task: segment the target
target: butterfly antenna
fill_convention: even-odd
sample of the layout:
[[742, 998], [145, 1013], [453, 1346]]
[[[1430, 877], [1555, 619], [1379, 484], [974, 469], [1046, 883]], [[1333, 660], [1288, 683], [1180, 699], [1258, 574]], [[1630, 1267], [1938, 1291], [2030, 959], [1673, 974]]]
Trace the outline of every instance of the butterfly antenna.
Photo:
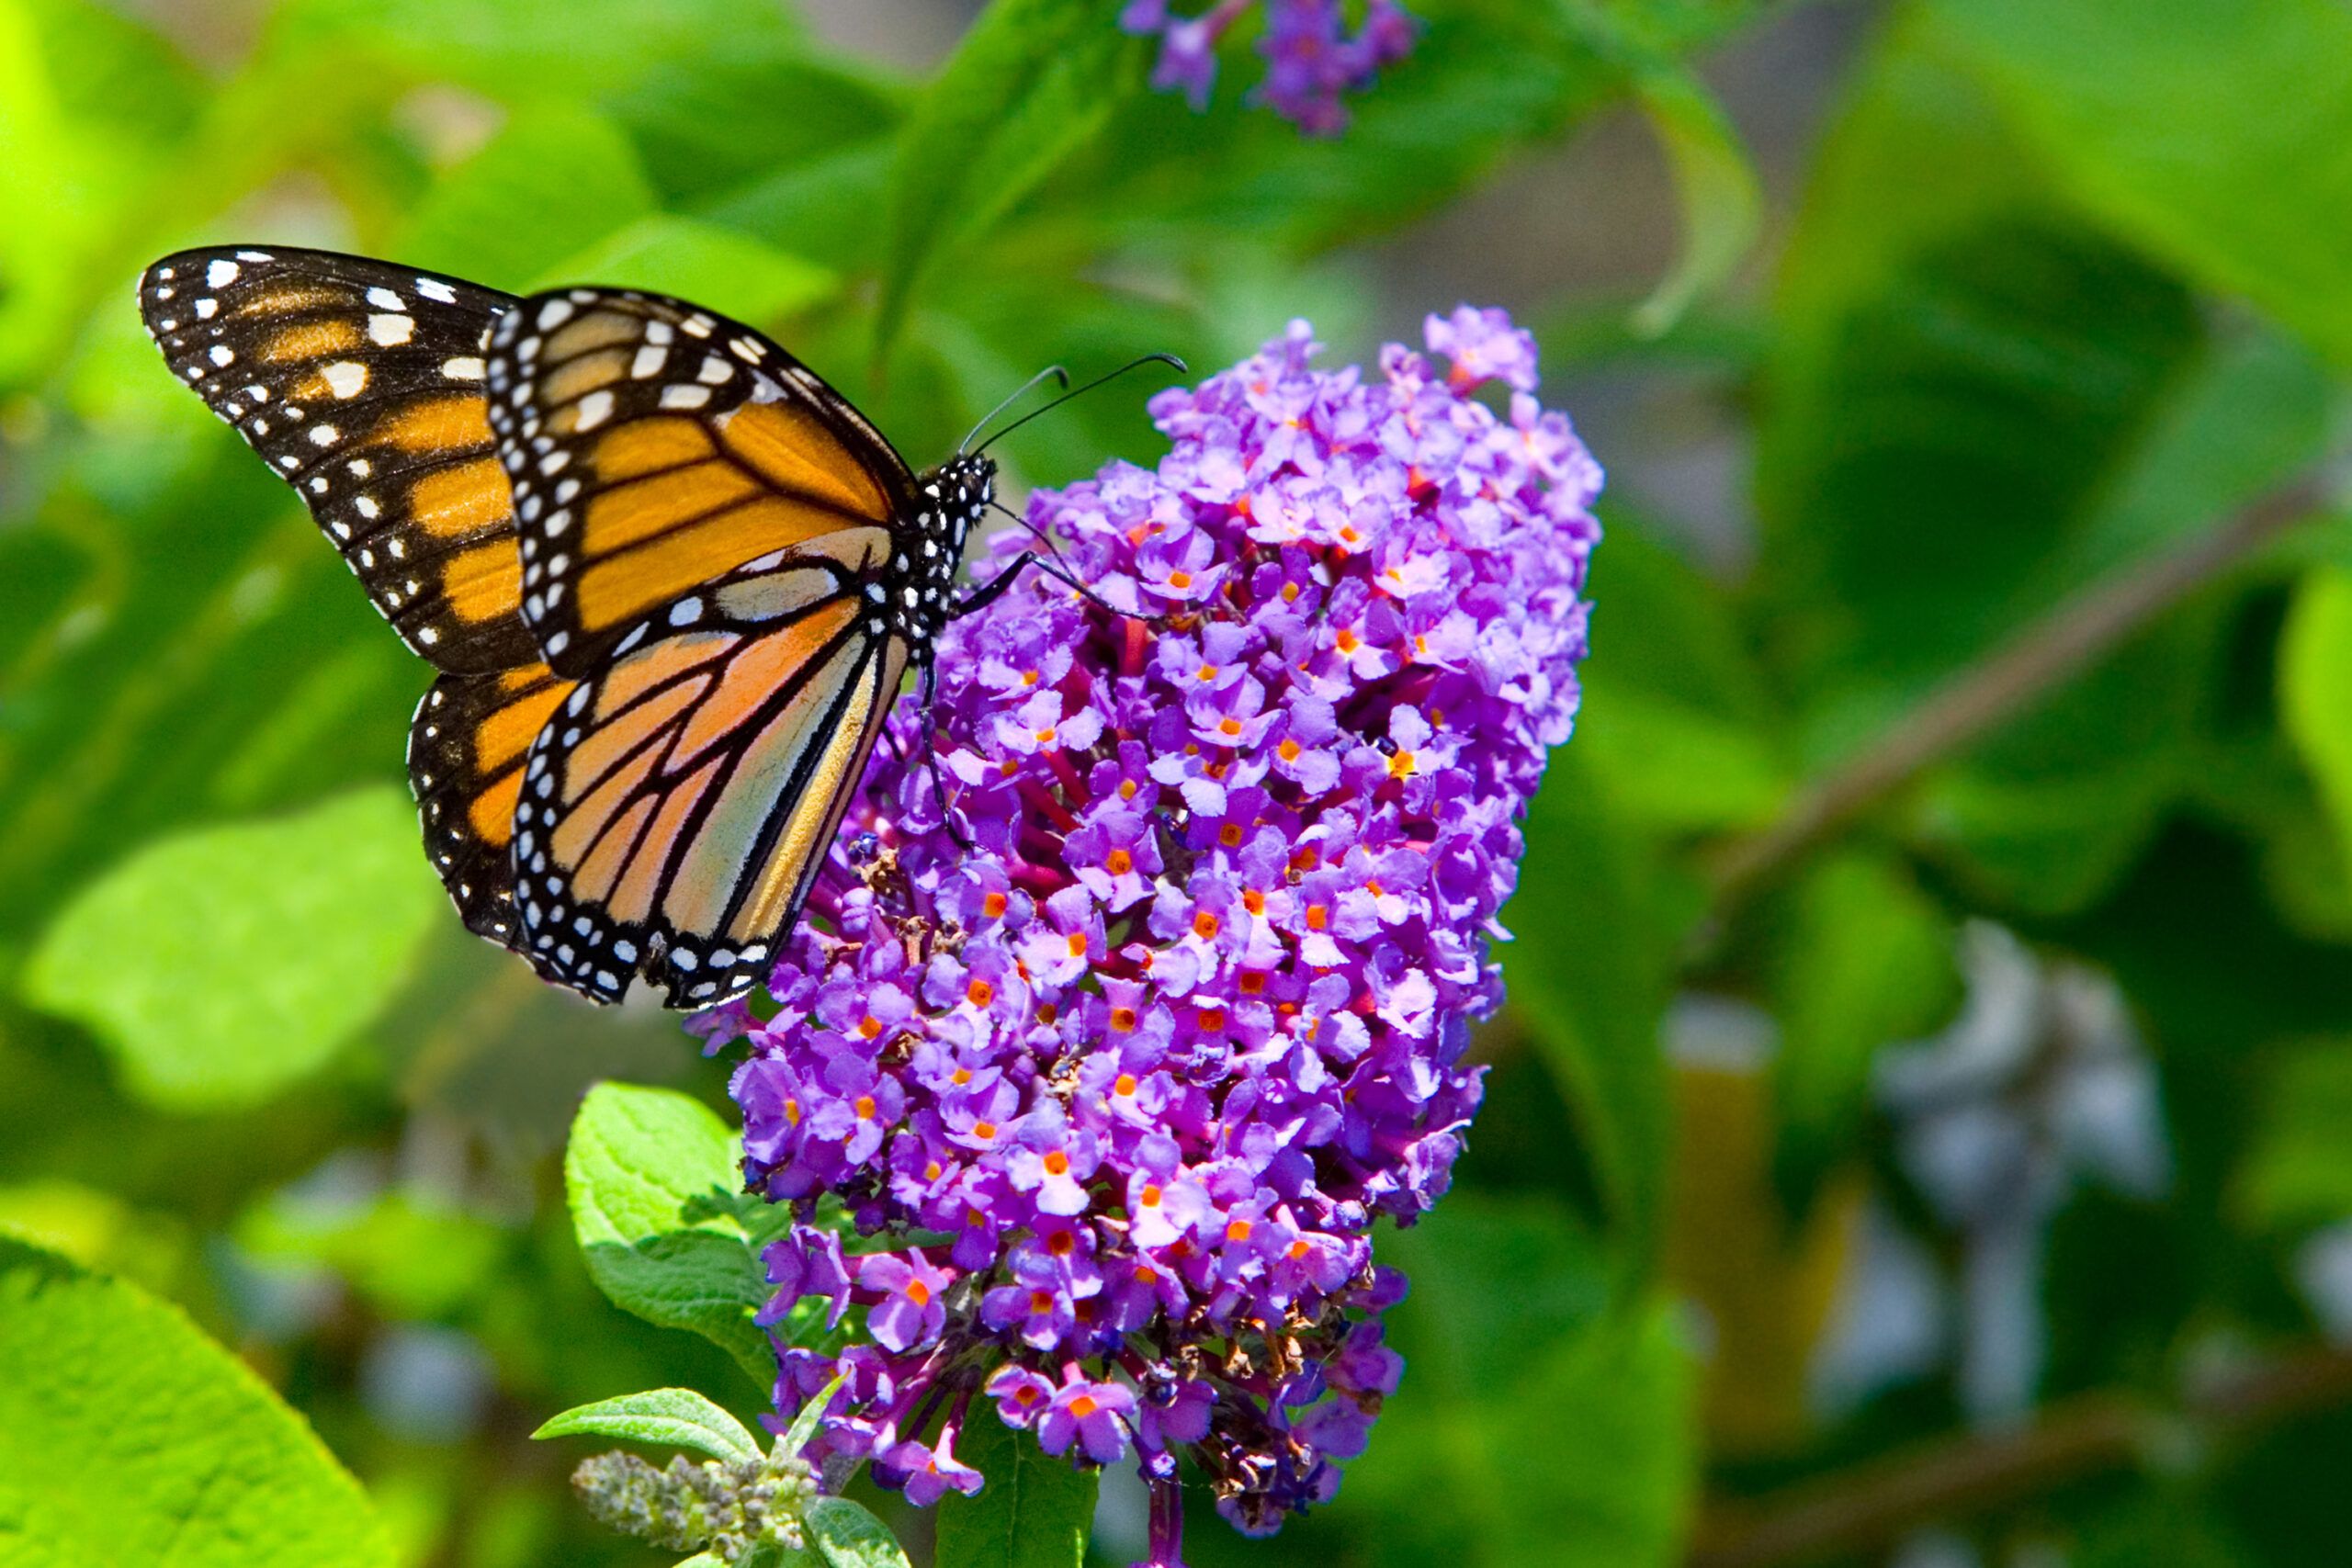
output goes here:
[[978, 422], [956, 449], [960, 457], [982, 429], [1012, 404], [1048, 378], [1055, 379], [1065, 389], [1069, 385], [1069, 378], [1065, 367], [1057, 365], [1047, 367], [1034, 376], [992, 409]]
[[1102, 386], [1148, 363], [1159, 362], [1171, 367], [1181, 374], [1189, 371], [1183, 360], [1170, 354], [1156, 352], [1143, 355], [1076, 389], [1065, 391], [1046, 403], [1014, 421], [994, 434], [974, 450], [975, 457], [1027, 423], [1076, 398]]

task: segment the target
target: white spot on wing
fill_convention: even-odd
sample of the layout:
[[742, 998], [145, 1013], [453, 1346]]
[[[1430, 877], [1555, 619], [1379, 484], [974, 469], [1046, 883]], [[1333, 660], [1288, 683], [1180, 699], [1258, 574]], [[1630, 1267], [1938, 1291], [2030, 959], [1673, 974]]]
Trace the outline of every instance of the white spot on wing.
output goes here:
[[212, 261], [208, 267], [206, 277], [208, 286], [217, 289], [227, 286], [238, 277], [241, 268], [236, 262], [223, 258]]
[[322, 367], [321, 374], [334, 396], [339, 400], [346, 400], [360, 393], [368, 383], [368, 372], [366, 367], [358, 362], [346, 360], [334, 363]]
[[373, 314], [368, 319], [368, 333], [371, 341], [379, 346], [388, 347], [400, 346], [411, 341], [414, 329], [414, 319], [405, 314]]

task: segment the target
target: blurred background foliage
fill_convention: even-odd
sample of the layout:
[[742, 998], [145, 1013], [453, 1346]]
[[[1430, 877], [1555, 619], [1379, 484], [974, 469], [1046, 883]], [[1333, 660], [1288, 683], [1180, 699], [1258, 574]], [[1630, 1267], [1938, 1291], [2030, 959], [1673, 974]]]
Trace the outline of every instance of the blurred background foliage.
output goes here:
[[[766, 1393], [718, 1348], [623, 1316], [589, 1282], [560, 1202], [562, 1128], [593, 1079], [671, 1083], [722, 1107], [723, 1073], [662, 1016], [575, 1006], [458, 931], [416, 851], [399, 768], [407, 713], [424, 682], [283, 490], [164, 372], [130, 305], [136, 270], [172, 247], [222, 238], [359, 249], [519, 289], [587, 280], [668, 288], [762, 323], [842, 384], [921, 462], [1043, 363], [1092, 369], [1151, 348], [1220, 366], [1303, 314], [1348, 358], [1465, 297], [1538, 326], [1548, 385], [1611, 469], [1585, 714], [1532, 818], [1487, 1109], [1449, 1202], [1386, 1249], [1416, 1281], [1393, 1329], [1411, 1370], [1336, 1505], [1264, 1544], [1196, 1528], [1196, 1562], [1997, 1565], [2340, 1562], [2351, 1435], [2352, 1023], [2352, 536], [2336, 504], [2352, 343], [2352, 16], [2335, 0], [1418, 0], [1425, 35], [1325, 141], [1245, 103], [1238, 57], [1206, 114], [1145, 86], [1150, 58], [1100, 0], [0, 0], [0, 1224], [176, 1303], [285, 1394], [365, 1483], [403, 1563], [650, 1562], [570, 1507], [562, 1453], [525, 1436], [557, 1408], [657, 1383], [692, 1383], [753, 1416]], [[1159, 452], [1137, 395], [1110, 393], [1026, 428], [1001, 449], [1028, 484]], [[1114, 1564], [1142, 1545], [1141, 1490], [1107, 1483], [1094, 1551]]]

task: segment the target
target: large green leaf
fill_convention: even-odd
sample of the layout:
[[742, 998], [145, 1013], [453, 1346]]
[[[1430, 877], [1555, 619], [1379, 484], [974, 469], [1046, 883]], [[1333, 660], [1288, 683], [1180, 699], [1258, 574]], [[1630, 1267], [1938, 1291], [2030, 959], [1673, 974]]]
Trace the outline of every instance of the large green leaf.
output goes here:
[[2352, 1216], [2352, 1158], [2346, 1158], [2343, 1131], [2352, 1111], [2352, 1043], [2337, 1039], [2302, 1043], [2269, 1062], [2259, 1122], [2233, 1194], [2239, 1213], [2254, 1226], [2289, 1230], [2335, 1224]]
[[36, 1005], [85, 1023], [109, 1050], [133, 1091], [159, 1104], [187, 1110], [255, 1104], [321, 1066], [364, 1026], [407, 980], [415, 947], [445, 904], [419, 850], [413, 808], [390, 788], [359, 791], [288, 818], [187, 832], [149, 845], [82, 891], [43, 936], [26, 976], [26, 997]]
[[1396, 1566], [1447, 1561], [1497, 1568], [1658, 1568], [1675, 1561], [1698, 1472], [1691, 1358], [1667, 1305], [1612, 1300], [1608, 1266], [1555, 1203], [1506, 1202], [1464, 1193], [1411, 1229], [1383, 1238], [1382, 1258], [1413, 1280], [1411, 1295], [1387, 1315], [1388, 1339], [1407, 1359], [1402, 1386], [1387, 1400], [1367, 1454], [1350, 1464], [1342, 1494], [1359, 1540], [1335, 1556]]
[[[2050, 593], [2046, 564], [2067, 547], [2199, 350], [2201, 333], [2185, 288], [2074, 217], [2040, 183], [1980, 94], [1929, 59], [1900, 28], [1870, 61], [1858, 97], [1832, 129], [1787, 254], [1769, 406], [1758, 431], [1758, 488], [1768, 547], [1762, 560], [1782, 655], [1813, 688], [1837, 694], [1816, 743], [1841, 746], [1987, 643]], [[1922, 181], [1915, 170], [1930, 164], [1948, 175]]]
[[2342, 363], [2352, 360], [2352, 11], [2334, 0], [1931, 0], [1931, 38], [1989, 82], [2014, 123], [2081, 201], [2199, 282], [2251, 299]]
[[976, 1402], [957, 1443], [957, 1459], [983, 1472], [986, 1484], [975, 1497], [951, 1494], [941, 1500], [937, 1515], [936, 1568], [1077, 1568], [1083, 1561], [1096, 1506], [1100, 1472], [1081, 1472], [1067, 1459], [1046, 1455], [1033, 1433], [1005, 1427], [986, 1402]]
[[1571, 745], [1555, 754], [1525, 825], [1527, 846], [1517, 897], [1503, 911], [1516, 939], [1500, 949], [1510, 996], [1572, 1107], [1606, 1202], [1635, 1268], [1645, 1267], [1657, 1244], [1671, 1134], [1667, 1068], [1659, 1034], [1681, 922], [1655, 848], [1628, 828], [1622, 811]]
[[518, 292], [561, 264], [656, 209], [656, 197], [628, 140], [609, 118], [581, 108], [541, 107], [515, 114], [493, 141], [440, 180], [413, 212], [396, 245], [401, 259]]
[[968, 31], [955, 55], [909, 116], [901, 138], [888, 214], [891, 239], [884, 269], [878, 334], [885, 349], [894, 337], [922, 276], [956, 248], [970, 243], [1104, 125], [1119, 99], [1140, 89], [1144, 47], [1118, 28], [1118, 0], [995, 0]]
[[1885, 855], [1853, 851], [1814, 864], [1792, 893], [1786, 918], [1774, 922], [1773, 991], [1781, 1040], [1772, 1068], [1784, 1175], [1802, 1196], [1839, 1152], [1849, 1149], [1868, 1101], [1871, 1068], [1879, 1047], [1927, 1033], [1957, 996], [1954, 934], [1942, 915]]
[[575, 1119], [565, 1156], [566, 1188], [575, 1232], [592, 1278], [616, 1304], [656, 1325], [690, 1329], [726, 1348], [763, 1389], [774, 1382], [775, 1359], [766, 1333], [752, 1321], [771, 1293], [759, 1252], [788, 1222], [788, 1210], [743, 1193], [739, 1139], [709, 1109], [676, 1091], [606, 1083], [591, 1090]]
[[359, 1486], [294, 1413], [235, 1358], [203, 1337], [176, 1308], [26, 1244], [0, 1236], [0, 1556], [19, 1568], [78, 1568], [103, 1562], [170, 1564], [174, 1568], [312, 1568], [326, 1562], [355, 1568], [390, 1568], [391, 1546]]
[[2307, 573], [2296, 590], [2291, 614], [2279, 648], [2278, 692], [2282, 724], [2317, 783], [2335, 829], [2337, 852], [2346, 866], [2352, 867], [2352, 570], [2324, 566]]

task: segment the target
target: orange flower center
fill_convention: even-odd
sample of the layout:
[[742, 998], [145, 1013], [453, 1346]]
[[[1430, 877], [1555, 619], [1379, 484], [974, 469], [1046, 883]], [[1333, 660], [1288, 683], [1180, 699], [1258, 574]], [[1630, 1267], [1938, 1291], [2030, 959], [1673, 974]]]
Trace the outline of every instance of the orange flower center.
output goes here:
[[876, 1105], [872, 1096], [860, 1096], [854, 1102], [855, 1112], [860, 1120], [870, 1120], [876, 1114]]
[[1068, 947], [1069, 954], [1074, 957], [1082, 956], [1086, 953], [1088, 947], [1088, 936], [1083, 932], [1071, 932], [1068, 939]]
[[1284, 761], [1294, 761], [1302, 753], [1303, 749], [1295, 739], [1286, 738], [1277, 746], [1278, 756]]
[[1106, 855], [1105, 869], [1115, 876], [1124, 876], [1133, 869], [1133, 858], [1125, 848], [1114, 848]]
[[1204, 910], [1197, 913], [1193, 922], [1193, 930], [1204, 940], [1215, 939], [1221, 927], [1221, 923], [1217, 916], [1211, 912]]
[[1200, 1016], [1200, 1026], [1204, 1032], [1214, 1034], [1223, 1032], [1227, 1018], [1222, 1009], [1207, 1009]]
[[1156, 1184], [1148, 1184], [1140, 1190], [1139, 1201], [1142, 1206], [1148, 1208], [1159, 1206], [1162, 1199], [1162, 1189]]
[[984, 914], [989, 918], [1000, 918], [1005, 913], [1009, 901], [1007, 896], [1001, 892], [990, 892], [985, 896], [983, 903]]
[[1321, 931], [1327, 928], [1329, 914], [1326, 907], [1318, 905], [1309, 906], [1306, 915], [1306, 924], [1310, 931]]
[[1049, 1151], [1045, 1156], [1042, 1163], [1047, 1174], [1057, 1177], [1067, 1174], [1069, 1165], [1067, 1156], [1061, 1150]]
[[1220, 721], [1218, 728], [1219, 733], [1229, 738], [1242, 735], [1245, 727], [1239, 718], [1229, 716]]
[[1091, 1396], [1081, 1394], [1072, 1402], [1069, 1407], [1071, 1415], [1081, 1419], [1092, 1414], [1098, 1407], [1097, 1403]]
[[993, 987], [984, 979], [974, 978], [967, 987], [967, 998], [977, 1006], [986, 1007], [992, 1001], [994, 993]]
[[1055, 1256], [1066, 1256], [1073, 1249], [1075, 1243], [1075, 1234], [1068, 1230], [1057, 1230], [1047, 1238], [1047, 1250]]
[[865, 1038], [870, 1040], [880, 1034], [882, 1027], [880, 1021], [870, 1015], [864, 1018], [859, 1026], [859, 1032]]
[[1262, 915], [1264, 908], [1264, 897], [1262, 892], [1254, 888], [1244, 890], [1242, 897], [1243, 907], [1252, 915]]
[[996, 1134], [997, 1129], [992, 1122], [982, 1121], [976, 1122], [972, 1129], [972, 1135], [982, 1141], [991, 1141]]
[[1238, 1243], [1247, 1241], [1252, 1233], [1252, 1224], [1245, 1220], [1234, 1220], [1227, 1227], [1227, 1239], [1230, 1242]]
[[1257, 995], [1262, 993], [1267, 978], [1263, 972], [1246, 971], [1239, 976], [1238, 987], [1243, 995]]
[[1123, 1073], [1114, 1081], [1114, 1093], [1123, 1097], [1135, 1095], [1138, 1087], [1137, 1081], [1132, 1075]]
[[1237, 847], [1241, 840], [1243, 834], [1241, 824], [1229, 822], [1221, 827], [1218, 837], [1220, 844], [1227, 848]]
[[922, 1306], [927, 1304], [931, 1297], [930, 1288], [920, 1279], [912, 1279], [906, 1284], [905, 1294], [915, 1305]]
[[1415, 752], [1401, 749], [1388, 759], [1388, 772], [1392, 777], [1400, 778], [1410, 776], [1415, 771]]
[[1188, 589], [1193, 581], [1192, 575], [1187, 571], [1179, 570], [1170, 573], [1168, 580], [1170, 586], [1179, 590]]
[[1342, 654], [1352, 653], [1360, 645], [1360, 641], [1351, 628], [1342, 627], [1336, 633], [1335, 645]]
[[1111, 1011], [1110, 1023], [1114, 1031], [1121, 1032], [1132, 1032], [1136, 1026], [1138, 1017], [1133, 1009], [1125, 1007], [1116, 1007]]
[[958, 1087], [969, 1083], [973, 1076], [969, 1069], [957, 1067], [951, 1076], [951, 1082]]

